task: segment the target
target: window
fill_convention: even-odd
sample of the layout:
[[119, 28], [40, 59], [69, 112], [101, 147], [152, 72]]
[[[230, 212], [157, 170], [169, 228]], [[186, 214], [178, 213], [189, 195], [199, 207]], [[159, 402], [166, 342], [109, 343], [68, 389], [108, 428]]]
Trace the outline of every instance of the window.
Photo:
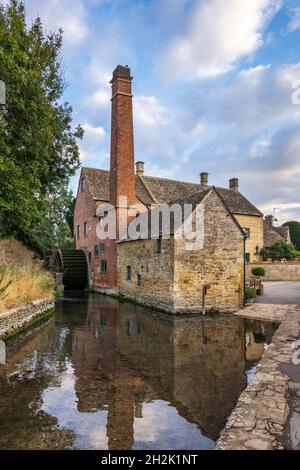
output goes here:
[[79, 240], [80, 236], [80, 225], [77, 225], [77, 237]]
[[91, 253], [90, 251], [88, 255], [89, 263], [90, 264], [91, 264], [92, 258]]
[[250, 228], [243, 228], [244, 232], [247, 234], [247, 238], [250, 239]]
[[133, 321], [129, 320], [128, 319], [126, 327], [128, 337], [129, 336], [133, 335], [132, 334], [132, 322]]
[[103, 274], [107, 273], [107, 261], [105, 260], [101, 260], [100, 265], [100, 272]]
[[86, 221], [84, 224], [84, 236], [87, 237], [88, 233], [88, 225]]
[[99, 245], [95, 245], [94, 249], [94, 253], [95, 257], [98, 257], [100, 252], [100, 248]]
[[157, 238], [157, 253], [160, 254], [161, 254], [162, 250], [162, 240], [161, 236], [158, 240]]
[[141, 285], [141, 275], [139, 272], [137, 275], [137, 286], [140, 287]]
[[247, 263], [250, 263], [250, 253], [245, 253], [245, 259]]
[[85, 180], [84, 176], [81, 180], [81, 191], [84, 191], [85, 189]]
[[127, 280], [130, 281], [132, 280], [132, 270], [131, 266], [127, 266]]

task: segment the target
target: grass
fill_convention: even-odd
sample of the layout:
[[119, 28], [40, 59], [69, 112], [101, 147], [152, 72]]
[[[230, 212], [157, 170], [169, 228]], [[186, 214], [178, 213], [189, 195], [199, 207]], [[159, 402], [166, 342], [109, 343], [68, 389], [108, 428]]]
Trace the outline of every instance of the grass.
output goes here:
[[3, 310], [20, 306], [28, 303], [33, 300], [44, 299], [51, 298], [55, 283], [53, 277], [47, 272], [39, 268], [25, 267], [16, 268], [6, 267], [4, 268], [0, 268], [0, 311]]

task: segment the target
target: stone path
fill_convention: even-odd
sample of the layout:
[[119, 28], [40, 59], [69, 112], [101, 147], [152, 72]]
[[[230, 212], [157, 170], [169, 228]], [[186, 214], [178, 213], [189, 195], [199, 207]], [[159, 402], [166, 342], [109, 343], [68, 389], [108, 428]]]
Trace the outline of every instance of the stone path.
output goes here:
[[288, 429], [292, 429], [293, 437], [298, 435], [299, 416], [292, 412], [297, 409], [300, 404], [300, 382], [297, 386], [297, 396], [292, 399], [290, 393], [290, 388], [292, 381], [287, 366], [292, 366], [292, 358], [295, 351], [295, 341], [299, 338], [300, 316], [300, 305], [268, 305], [256, 304], [237, 313], [240, 316], [268, 321], [281, 321], [280, 325], [274, 336], [271, 344], [258, 365], [257, 370], [252, 382], [243, 392], [225, 427], [217, 444], [217, 450], [260, 450], [283, 449], [290, 445], [292, 449], [298, 443], [297, 438], [292, 441], [288, 435]]

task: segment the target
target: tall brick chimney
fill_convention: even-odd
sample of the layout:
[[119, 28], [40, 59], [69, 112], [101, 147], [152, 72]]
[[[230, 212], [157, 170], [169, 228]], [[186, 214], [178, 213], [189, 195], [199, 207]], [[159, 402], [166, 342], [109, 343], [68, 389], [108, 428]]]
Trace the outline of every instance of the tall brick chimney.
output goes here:
[[111, 139], [110, 174], [110, 187], [109, 191], [110, 199], [110, 203], [117, 206], [120, 196], [127, 196], [129, 205], [135, 204], [135, 182], [134, 159], [134, 140], [133, 129], [132, 96], [132, 79], [129, 67], [118, 65], [114, 71], [111, 82], [112, 86], [112, 90]]

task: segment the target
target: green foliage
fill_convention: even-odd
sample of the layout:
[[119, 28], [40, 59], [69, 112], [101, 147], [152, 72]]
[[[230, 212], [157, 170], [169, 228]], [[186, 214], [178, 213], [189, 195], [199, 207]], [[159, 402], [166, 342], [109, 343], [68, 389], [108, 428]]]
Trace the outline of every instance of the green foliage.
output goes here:
[[256, 292], [255, 288], [250, 287], [246, 287], [245, 294], [246, 301], [247, 300], [256, 298]]
[[289, 260], [293, 260], [297, 255], [298, 257], [298, 252], [297, 252], [292, 244], [289, 244], [284, 241], [278, 241], [271, 247], [262, 249], [260, 253], [264, 260], [271, 258], [273, 261], [283, 259]]
[[74, 130], [72, 126], [72, 109], [68, 104], [61, 101], [65, 86], [61, 65], [60, 52], [62, 44], [62, 30], [55, 34], [45, 35], [39, 17], [29, 29], [26, 25], [24, 4], [19, 0], [11, 0], [8, 6], [0, 6], [0, 79], [6, 83], [6, 109], [0, 112], [0, 237], [16, 237], [43, 254], [50, 246], [59, 244], [72, 233], [69, 226], [70, 210], [72, 206], [71, 195], [67, 189], [70, 176], [74, 174], [79, 165], [79, 151], [76, 139], [83, 137], [83, 129], [79, 126]]
[[266, 276], [265, 275], [265, 269], [262, 267], [256, 267], [254, 268], [253, 268], [251, 272], [253, 276], [260, 277]]
[[289, 221], [282, 225], [289, 227], [290, 229], [291, 240], [296, 249], [296, 250], [300, 251], [300, 222], [296, 221]]

